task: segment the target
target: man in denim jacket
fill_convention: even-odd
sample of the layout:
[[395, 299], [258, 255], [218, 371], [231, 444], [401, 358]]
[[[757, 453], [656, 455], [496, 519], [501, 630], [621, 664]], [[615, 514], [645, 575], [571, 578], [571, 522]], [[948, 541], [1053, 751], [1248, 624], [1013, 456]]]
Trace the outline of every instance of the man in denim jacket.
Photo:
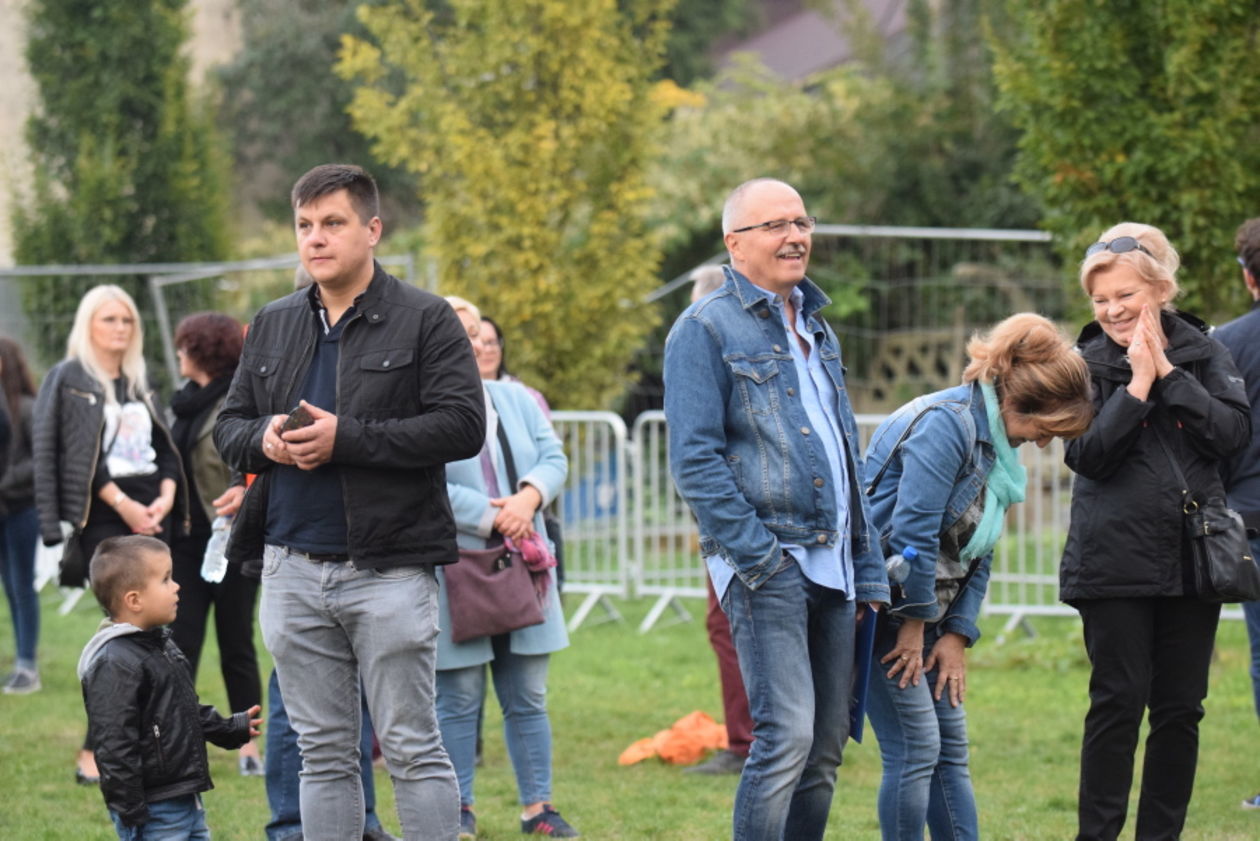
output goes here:
[[671, 473], [700, 524], [702, 553], [731, 628], [755, 723], [753, 746], [736, 795], [733, 823], [734, 841], [808, 841], [823, 837], [848, 727], [855, 656], [855, 622], [861, 611], [890, 598], [876, 532], [861, 488], [856, 426], [844, 386], [838, 341], [817, 313], [831, 301], [805, 276], [814, 224], [797, 192], [784, 182], [758, 178], [735, 189], [724, 206], [722, 231], [731, 260], [722, 289], [687, 308], [675, 324], [665, 346], [665, 408], [669, 424]]

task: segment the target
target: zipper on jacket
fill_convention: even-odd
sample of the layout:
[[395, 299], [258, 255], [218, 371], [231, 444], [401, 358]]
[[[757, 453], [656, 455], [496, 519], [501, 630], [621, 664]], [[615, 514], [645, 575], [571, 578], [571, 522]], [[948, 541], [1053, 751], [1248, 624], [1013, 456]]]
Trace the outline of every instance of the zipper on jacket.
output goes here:
[[154, 738], [156, 754], [159, 766], [164, 776], [166, 772], [166, 762], [162, 746], [160, 729], [158, 723], [154, 722], [152, 726], [152, 730]]
[[151, 423], [155, 428], [160, 429], [176, 459], [180, 481], [177, 485], [176, 500], [181, 504], [182, 514], [183, 535], [187, 535], [191, 530], [191, 520], [187, 478], [183, 470], [182, 456], [174, 443], [173, 438], [165, 425], [159, 421], [151, 398], [152, 392], [146, 390], [141, 397], [151, 417]]
[[[345, 501], [350, 498], [345, 482], [345, 472], [338, 470], [338, 479], [342, 489], [343, 501], [343, 508], [346, 520], [347, 554], [349, 554], [351, 549], [350, 543], [351, 527], [351, 508]], [[342, 346], [339, 338], [338, 359], [335, 381], [335, 393], [336, 405], [334, 409], [334, 415], [341, 405], [340, 387], [342, 364]], [[344, 338], [350, 326], [363, 315], [361, 311], [356, 310], [354, 314], [342, 329], [341, 337]]]
[[[96, 437], [98, 441], [88, 474], [87, 488], [83, 510], [77, 529], [81, 531], [86, 527], [89, 518], [92, 494], [92, 480], [95, 475], [102, 449], [100, 442], [105, 425], [105, 416], [102, 408], [100, 421]], [[69, 389], [72, 393], [89, 398], [90, 404], [95, 406], [96, 395], [88, 393], [79, 392], [73, 389]]]

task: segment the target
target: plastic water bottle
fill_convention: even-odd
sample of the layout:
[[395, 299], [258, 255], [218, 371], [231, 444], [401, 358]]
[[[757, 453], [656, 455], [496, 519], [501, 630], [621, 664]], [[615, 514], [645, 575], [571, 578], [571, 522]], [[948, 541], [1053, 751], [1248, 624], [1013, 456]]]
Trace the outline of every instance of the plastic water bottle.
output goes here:
[[217, 583], [222, 581], [225, 575], [228, 563], [225, 555], [225, 551], [233, 518], [229, 516], [217, 516], [212, 524], [212, 532], [206, 547], [201, 570], [201, 576], [206, 582]]
[[912, 563], [917, 559], [919, 553], [913, 546], [907, 546], [901, 552], [886, 559], [886, 568], [890, 581], [896, 584], [903, 584], [908, 577]]

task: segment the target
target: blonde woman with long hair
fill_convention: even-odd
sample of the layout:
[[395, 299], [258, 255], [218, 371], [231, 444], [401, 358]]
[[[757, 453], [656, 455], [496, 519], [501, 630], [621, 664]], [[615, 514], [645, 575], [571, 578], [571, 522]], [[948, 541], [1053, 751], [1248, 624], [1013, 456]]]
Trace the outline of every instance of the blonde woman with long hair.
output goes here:
[[[89, 290], [79, 303], [67, 344], [66, 358], [49, 371], [36, 398], [33, 443], [36, 500], [43, 543], [50, 546], [63, 542], [62, 521], [74, 527], [63, 556], [61, 584], [81, 587], [86, 583], [87, 563], [99, 542], [107, 537], [134, 534], [152, 535], [169, 540], [173, 528], [187, 530], [187, 509], [178, 454], [149, 388], [142, 350], [143, 336], [140, 316], [131, 295], [116, 285], [100, 285]], [[76, 780], [91, 785], [99, 780], [88, 736], [77, 763]], [[168, 518], [178, 503], [179, 509], [174, 527]]]

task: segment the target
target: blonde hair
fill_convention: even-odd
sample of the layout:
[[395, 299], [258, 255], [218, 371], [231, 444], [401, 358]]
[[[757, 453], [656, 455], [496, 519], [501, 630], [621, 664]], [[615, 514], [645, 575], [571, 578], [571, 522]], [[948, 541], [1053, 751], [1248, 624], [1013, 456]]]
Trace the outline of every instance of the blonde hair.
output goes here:
[[480, 322], [482, 319], [479, 309], [469, 301], [461, 297], [452, 295], [444, 298], [456, 313], [463, 311], [469, 312], [473, 317], [475, 321]]
[[1080, 284], [1087, 295], [1091, 293], [1091, 286], [1094, 275], [1107, 271], [1117, 264], [1128, 265], [1147, 283], [1167, 293], [1162, 308], [1171, 311], [1176, 309], [1171, 302], [1182, 293], [1175, 276], [1180, 266], [1180, 257], [1163, 232], [1154, 226], [1132, 222], [1122, 222], [1110, 228], [1099, 237], [1099, 242], [1111, 242], [1120, 237], [1134, 237], [1150, 254], [1137, 249], [1119, 254], [1105, 249], [1083, 259], [1080, 270]]
[[1048, 319], [1033, 313], [1020, 313], [1009, 317], [996, 325], [986, 334], [973, 336], [966, 348], [970, 361], [963, 374], [964, 383], [982, 380], [994, 383], [1003, 410], [1012, 411], [1038, 427], [1045, 434], [1065, 438], [1077, 438], [1086, 431], [1093, 417], [1088, 367], [1066, 335]]
[[698, 267], [689, 274], [689, 278], [692, 282], [691, 299], [694, 302], [716, 290], [723, 285], [725, 278], [724, 270], [721, 265], [707, 264]]
[[78, 360], [90, 376], [101, 385], [107, 403], [116, 403], [117, 399], [112, 379], [100, 363], [91, 340], [91, 322], [97, 311], [106, 303], [116, 301], [124, 304], [133, 320], [132, 338], [123, 356], [121, 368], [125, 381], [127, 398], [135, 400], [141, 399], [147, 386], [147, 370], [143, 355], [143, 333], [142, 322], [134, 300], [124, 289], [115, 285], [98, 285], [89, 290], [80, 301], [67, 342], [66, 358]]

